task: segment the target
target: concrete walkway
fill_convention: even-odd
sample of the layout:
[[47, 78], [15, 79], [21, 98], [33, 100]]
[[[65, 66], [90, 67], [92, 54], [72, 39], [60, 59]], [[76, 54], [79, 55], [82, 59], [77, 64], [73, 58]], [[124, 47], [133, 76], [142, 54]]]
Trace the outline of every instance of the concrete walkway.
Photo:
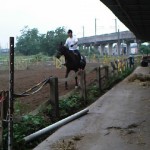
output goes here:
[[[89, 107], [89, 113], [86, 115], [60, 128], [43, 142], [33, 150], [51, 150], [49, 149], [56, 150], [150, 150], [150, 81], [142, 82], [138, 80], [134, 80], [132, 83], [127, 80], [135, 75], [131, 74], [128, 78], [118, 84], [105, 94]], [[140, 73], [149, 75], [150, 71], [148, 67], [143, 68], [139, 66], [133, 73]]]

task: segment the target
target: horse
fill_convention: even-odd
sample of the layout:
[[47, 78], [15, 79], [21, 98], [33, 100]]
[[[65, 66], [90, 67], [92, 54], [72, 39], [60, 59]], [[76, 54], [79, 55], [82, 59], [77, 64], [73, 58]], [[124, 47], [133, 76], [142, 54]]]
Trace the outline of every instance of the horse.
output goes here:
[[[75, 53], [75, 52], [68, 49], [69, 48], [61, 44], [60, 43], [59, 47], [55, 56], [59, 59], [62, 55], [65, 57], [65, 61], [66, 61], [65, 65], [66, 67], [66, 71], [65, 78], [67, 78], [69, 74], [69, 73], [72, 69], [76, 74], [81, 68], [83, 71], [86, 65], [86, 60], [84, 56], [82, 54], [81, 57], [81, 62], [79, 56], [79, 55]], [[77, 74], [75, 77], [75, 88], [77, 88], [78, 87]], [[65, 83], [65, 88], [68, 89], [68, 85], [66, 80]]]

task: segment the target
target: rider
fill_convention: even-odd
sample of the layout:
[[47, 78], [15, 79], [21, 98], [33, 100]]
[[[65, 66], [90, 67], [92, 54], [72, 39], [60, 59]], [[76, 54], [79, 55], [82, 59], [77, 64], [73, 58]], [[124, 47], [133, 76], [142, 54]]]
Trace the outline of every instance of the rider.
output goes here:
[[74, 35], [73, 37], [73, 33], [72, 30], [69, 29], [67, 33], [68, 33], [68, 38], [67, 38], [65, 43], [64, 46], [68, 46], [69, 50], [74, 52], [79, 56], [79, 60], [81, 60], [81, 56], [80, 53], [77, 48], [78, 47], [77, 42], [78, 44], [78, 40]]

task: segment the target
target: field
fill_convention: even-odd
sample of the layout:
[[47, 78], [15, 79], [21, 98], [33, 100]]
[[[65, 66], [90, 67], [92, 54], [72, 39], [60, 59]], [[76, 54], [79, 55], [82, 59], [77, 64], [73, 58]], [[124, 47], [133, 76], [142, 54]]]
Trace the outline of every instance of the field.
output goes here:
[[[32, 63], [32, 65], [28, 66], [28, 68], [24, 70], [15, 70], [14, 79], [14, 93], [18, 93], [19, 94], [23, 92], [32, 87], [38, 83], [46, 79], [51, 76], [55, 76], [59, 78], [60, 79], [64, 78], [65, 74], [65, 67], [60, 68], [62, 69], [57, 69], [53, 64], [52, 62], [40, 62], [38, 63]], [[41, 104], [45, 101], [49, 99], [49, 94], [50, 94], [49, 90], [49, 86], [48, 84], [42, 88], [42, 90], [35, 94], [27, 97], [21, 98], [17, 98], [17, 101], [22, 109], [23, 112], [21, 113], [25, 113], [30, 112], [35, 109]], [[8, 70], [0, 70], [0, 91], [3, 90], [8, 90], [9, 88], [9, 74]], [[65, 95], [65, 94], [74, 89], [75, 85], [75, 82], [73, 78], [72, 80], [68, 82], [69, 88], [68, 90], [65, 90], [64, 82], [59, 83], [59, 96]], [[96, 73], [92, 73], [88, 75], [87, 74], [88, 83], [94, 80], [96, 76]], [[88, 69], [92, 67], [94, 67], [99, 64], [90, 63], [88, 65], [87, 63], [86, 69]], [[73, 76], [74, 74], [74, 72], [70, 72], [69, 76]]]
[[[14, 93], [19, 94], [23, 92], [24, 92], [38, 83], [50, 77], [51, 76], [55, 76], [59, 78], [57, 79], [63, 79], [65, 76], [65, 72], [66, 68], [64, 67], [60, 68], [56, 68], [53, 61], [52, 62], [52, 58], [46, 57], [39, 54], [38, 55], [27, 57], [23, 57], [19, 56], [15, 57], [15, 61], [14, 88]], [[41, 104], [47, 100], [49, 99], [50, 91], [49, 84], [48, 84], [42, 88], [42, 90], [35, 94], [27, 97], [21, 98], [17, 98], [16, 100], [23, 113], [31, 112], [31, 111], [35, 109]], [[9, 88], [9, 81], [8, 60], [8, 56], [0, 56], [0, 91], [3, 90], [7, 91]], [[65, 95], [66, 94], [70, 91], [74, 89], [75, 85], [75, 83], [74, 79], [73, 79], [68, 82], [69, 88], [68, 90], [65, 90], [64, 82], [59, 82], [59, 96]], [[96, 63], [94, 58], [90, 63], [87, 63], [86, 69], [87, 71], [99, 65], [99, 63]], [[96, 79], [96, 74], [95, 72], [87, 75], [86, 80], [87, 80], [87, 84], [90, 83]], [[108, 64], [110, 60], [118, 59], [116, 58], [113, 57], [107, 58], [104, 57], [101, 61], [101, 63], [103, 59], [103, 64]], [[69, 76], [73, 76], [75, 72], [70, 72]]]

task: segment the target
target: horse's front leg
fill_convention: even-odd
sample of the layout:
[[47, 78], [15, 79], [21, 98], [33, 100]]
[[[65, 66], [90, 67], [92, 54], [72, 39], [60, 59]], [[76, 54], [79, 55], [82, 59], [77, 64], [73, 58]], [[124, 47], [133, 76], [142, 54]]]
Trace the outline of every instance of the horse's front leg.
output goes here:
[[[75, 89], [78, 88], [78, 78], [76, 74], [75, 79]], [[77, 71], [74, 72], [77, 73]]]
[[66, 77], [65, 86], [66, 91], [68, 89], [67, 78], [70, 71], [68, 70], [66, 70], [66, 72], [65, 79]]

